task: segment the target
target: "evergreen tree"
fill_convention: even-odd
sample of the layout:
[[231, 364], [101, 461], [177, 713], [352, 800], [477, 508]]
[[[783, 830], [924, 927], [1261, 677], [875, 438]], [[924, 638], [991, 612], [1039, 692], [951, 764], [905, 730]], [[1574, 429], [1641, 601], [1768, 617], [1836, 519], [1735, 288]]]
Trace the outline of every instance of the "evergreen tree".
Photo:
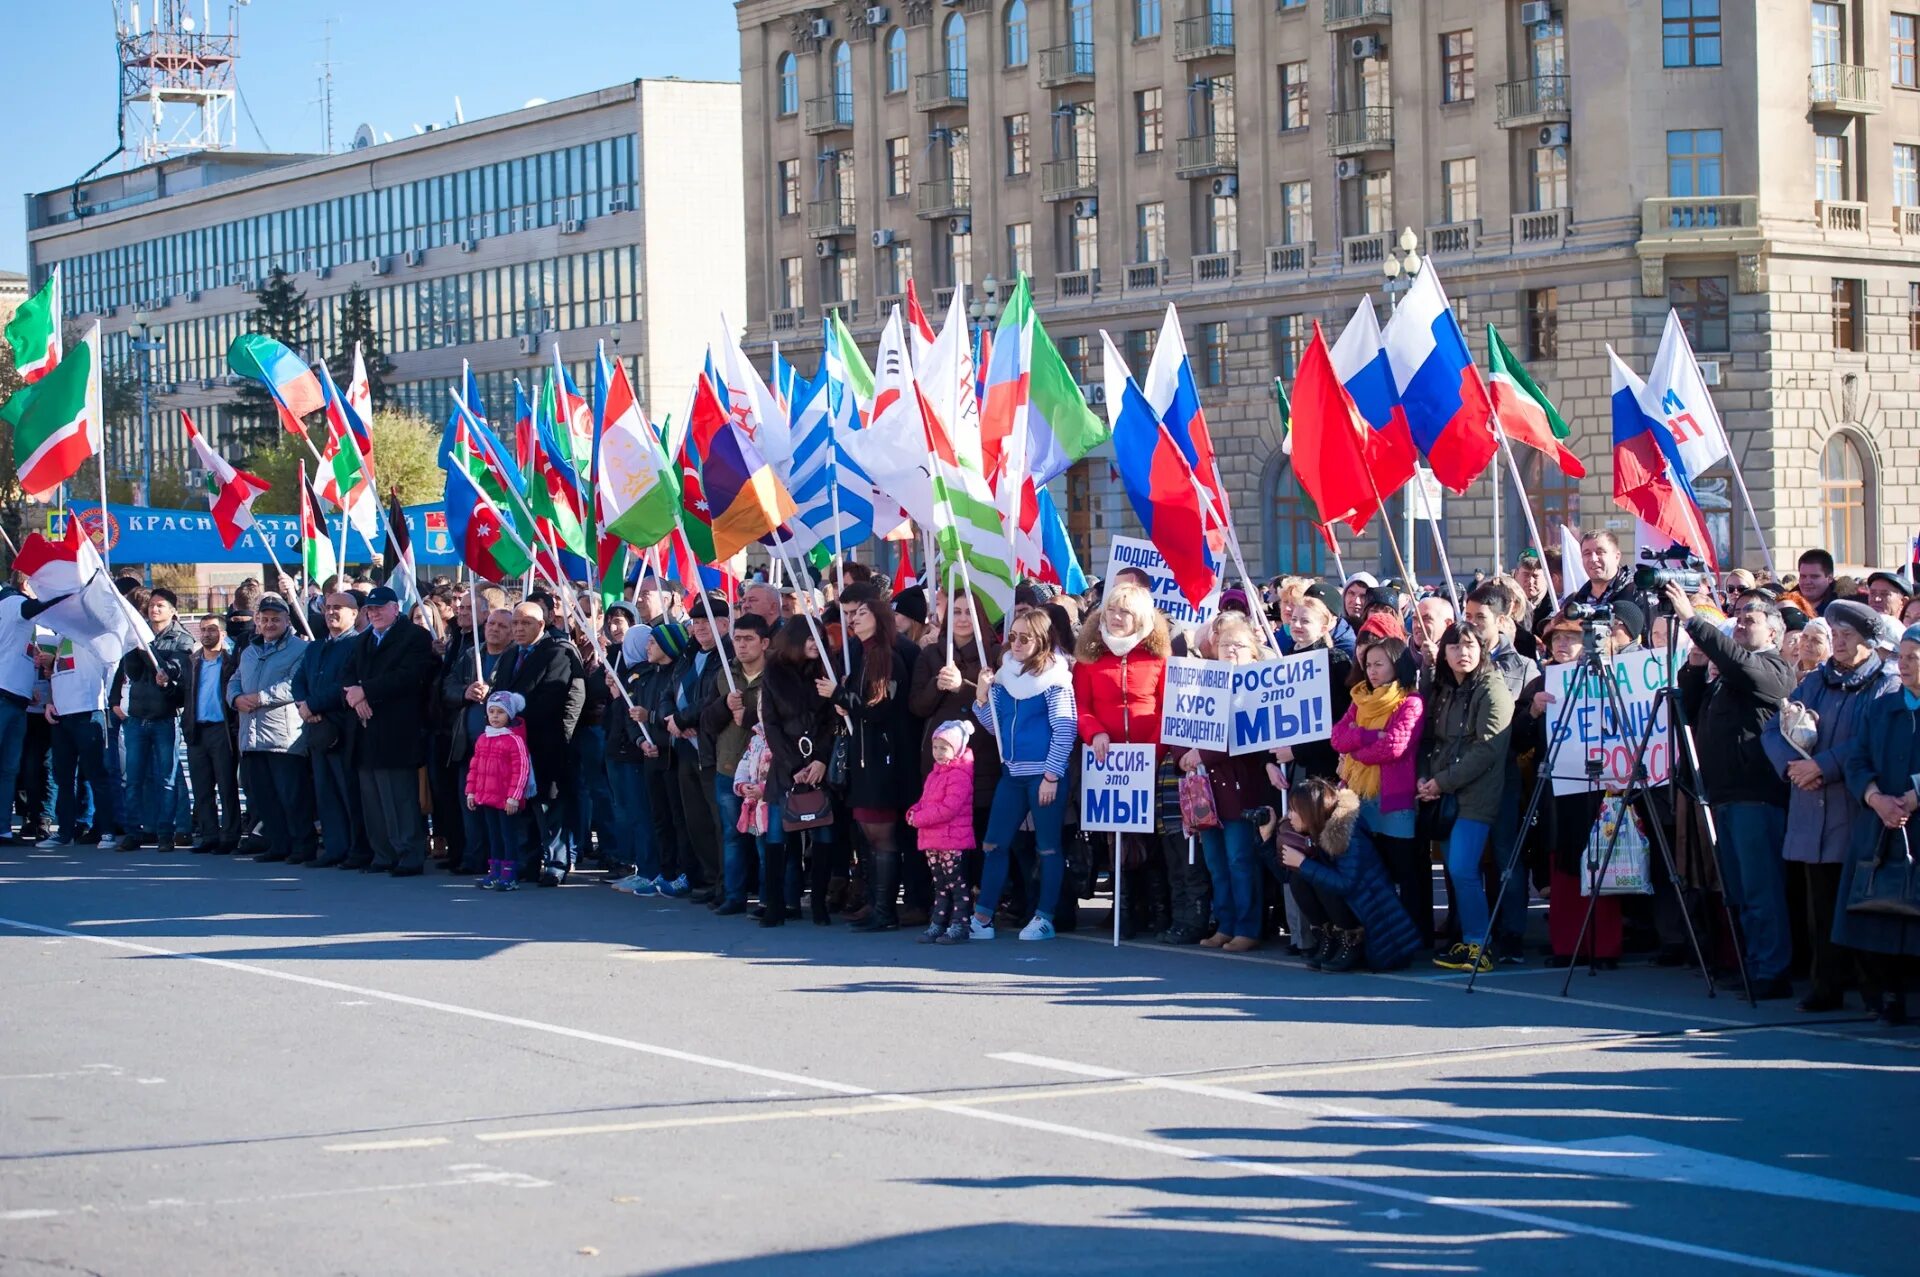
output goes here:
[[359, 343], [366, 370], [371, 400], [376, 410], [385, 407], [391, 394], [385, 380], [395, 371], [385, 353], [373, 321], [369, 294], [356, 281], [342, 300], [338, 327], [337, 348], [328, 360], [328, 368], [335, 381], [344, 391], [352, 376], [354, 346]]
[[[313, 317], [305, 294], [296, 288], [289, 274], [277, 265], [256, 295], [256, 308], [248, 315], [249, 330], [273, 337], [304, 358], [312, 338]], [[244, 455], [269, 442], [279, 429], [277, 412], [270, 394], [259, 384], [248, 379], [242, 384], [231, 407], [234, 420], [233, 447]]]

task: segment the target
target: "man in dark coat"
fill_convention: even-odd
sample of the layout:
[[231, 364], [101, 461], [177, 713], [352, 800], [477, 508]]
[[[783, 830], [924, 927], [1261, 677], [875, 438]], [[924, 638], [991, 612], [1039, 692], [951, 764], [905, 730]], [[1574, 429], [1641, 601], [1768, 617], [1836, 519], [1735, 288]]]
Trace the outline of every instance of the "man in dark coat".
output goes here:
[[373, 861], [358, 781], [351, 764], [352, 745], [359, 728], [358, 716], [345, 699], [346, 670], [362, 637], [356, 630], [361, 603], [358, 595], [343, 588], [327, 595], [321, 609], [321, 626], [294, 676], [293, 687], [313, 774], [315, 797], [321, 830], [321, 850], [313, 866], [366, 869]]
[[220, 618], [210, 614], [199, 623], [200, 644], [185, 663], [182, 730], [188, 754], [189, 773], [193, 792], [194, 838], [190, 848], [193, 852], [229, 854], [237, 848], [241, 835], [236, 726], [225, 704], [225, 688], [237, 669], [240, 654], [231, 646]]
[[426, 854], [425, 828], [419, 792], [419, 771], [424, 759], [427, 694], [436, 663], [431, 636], [402, 615], [397, 593], [386, 585], [368, 591], [361, 610], [368, 626], [358, 637], [343, 674], [345, 700], [360, 720], [353, 746], [364, 817], [374, 858], [368, 869], [402, 877], [421, 874]]
[[538, 846], [522, 866], [519, 877], [533, 877], [536, 866], [541, 886], [559, 886], [573, 865], [566, 827], [565, 797], [570, 787], [571, 741], [581, 719], [586, 699], [584, 669], [570, 642], [548, 632], [545, 611], [537, 602], [523, 602], [514, 609], [514, 645], [502, 658], [502, 672], [492, 680], [496, 689], [516, 692], [526, 700], [523, 714], [528, 748], [532, 758], [536, 791], [532, 802]]

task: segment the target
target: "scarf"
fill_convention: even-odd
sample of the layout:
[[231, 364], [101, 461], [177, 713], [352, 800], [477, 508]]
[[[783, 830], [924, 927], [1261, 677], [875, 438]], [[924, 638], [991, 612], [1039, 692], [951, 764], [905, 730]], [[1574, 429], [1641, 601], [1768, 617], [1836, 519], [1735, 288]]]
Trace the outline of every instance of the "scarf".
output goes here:
[[[1373, 731], [1383, 730], [1409, 693], [1397, 681], [1376, 689], [1355, 689], [1352, 695], [1352, 705], [1357, 727]], [[1350, 756], [1342, 755], [1337, 773], [1350, 789], [1363, 800], [1378, 800], [1381, 790], [1381, 773], [1378, 765], [1361, 762]]]
[[1109, 629], [1103, 616], [1100, 625], [1100, 634], [1106, 647], [1117, 657], [1125, 657], [1147, 637], [1147, 631], [1143, 630], [1124, 636], [1116, 635]]

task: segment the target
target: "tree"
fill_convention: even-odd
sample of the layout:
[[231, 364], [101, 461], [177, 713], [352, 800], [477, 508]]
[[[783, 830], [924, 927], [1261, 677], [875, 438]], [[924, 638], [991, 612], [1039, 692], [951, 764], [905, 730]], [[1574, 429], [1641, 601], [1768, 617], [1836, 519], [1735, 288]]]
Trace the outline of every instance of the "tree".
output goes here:
[[[374, 467], [383, 509], [389, 489], [397, 486], [402, 503], [408, 505], [438, 501], [443, 496], [444, 478], [438, 459], [440, 431], [432, 423], [416, 415], [389, 411], [375, 413], [372, 425]], [[301, 441], [283, 432], [268, 450], [255, 456], [247, 468], [273, 487], [256, 502], [255, 509], [264, 513], [292, 514], [298, 510], [298, 465], [304, 458], [310, 482], [316, 469], [313, 456]]]
[[[312, 335], [313, 317], [305, 294], [296, 288], [285, 269], [275, 266], [264, 286], [256, 294], [257, 307], [248, 315], [249, 330], [272, 337], [303, 357]], [[233, 441], [240, 452], [250, 453], [278, 430], [278, 415], [273, 399], [263, 386], [249, 379], [243, 382], [231, 407], [234, 420]]]
[[373, 322], [369, 296], [356, 281], [342, 300], [337, 350], [327, 360], [329, 370], [337, 384], [344, 390], [352, 376], [354, 347], [357, 342], [362, 350], [372, 404], [376, 410], [385, 407], [391, 395], [385, 379], [395, 371], [386, 355]]

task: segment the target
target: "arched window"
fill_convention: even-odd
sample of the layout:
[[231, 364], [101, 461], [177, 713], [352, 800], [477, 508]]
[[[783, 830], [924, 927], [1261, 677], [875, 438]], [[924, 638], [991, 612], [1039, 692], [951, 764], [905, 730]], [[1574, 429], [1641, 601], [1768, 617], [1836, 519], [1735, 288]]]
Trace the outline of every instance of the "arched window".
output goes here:
[[1027, 6], [1024, 0], [1011, 0], [1004, 13], [1004, 40], [1005, 52], [1004, 65], [1009, 68], [1027, 66], [1029, 59], [1029, 30]]
[[850, 46], [844, 42], [835, 45], [832, 57], [832, 77], [833, 89], [836, 99], [836, 107], [850, 111], [853, 92], [853, 75]]
[[944, 27], [944, 68], [950, 72], [964, 73], [967, 68], [967, 42], [966, 25], [962, 15], [955, 13], [950, 15]]
[[907, 38], [903, 29], [896, 27], [891, 30], [886, 39], [886, 92], [891, 93], [904, 92], [908, 86], [908, 65]]
[[1269, 574], [1320, 575], [1322, 570], [1325, 543], [1312, 509], [1286, 456], [1276, 450], [1268, 465], [1262, 513], [1267, 545], [1267, 567]]
[[1872, 563], [1875, 554], [1868, 496], [1869, 469], [1860, 447], [1849, 433], [1836, 433], [1827, 443], [1820, 457], [1820, 483], [1824, 545], [1838, 563], [1862, 565]]
[[778, 112], [782, 117], [797, 114], [799, 107], [799, 84], [796, 58], [790, 53], [783, 53], [777, 61], [777, 88]]

